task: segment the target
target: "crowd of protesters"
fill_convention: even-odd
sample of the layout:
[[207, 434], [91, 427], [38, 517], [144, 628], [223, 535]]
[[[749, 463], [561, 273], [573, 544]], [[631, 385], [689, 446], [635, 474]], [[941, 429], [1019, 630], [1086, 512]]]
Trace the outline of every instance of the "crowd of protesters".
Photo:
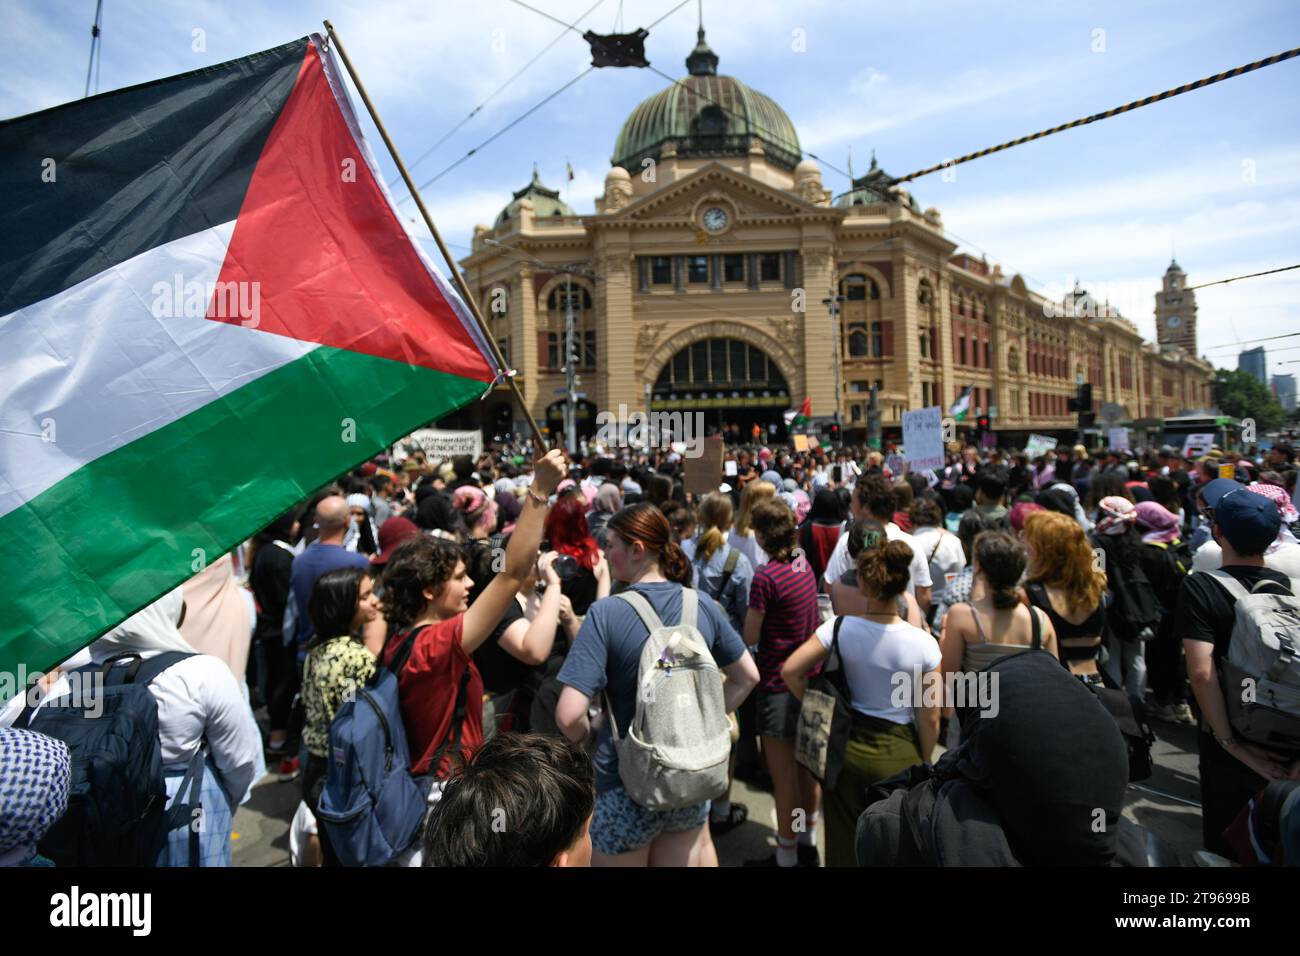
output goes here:
[[[150, 681], [170, 799], [197, 758], [201, 768], [202, 846], [173, 829], [155, 863], [229, 865], [232, 814], [267, 767], [302, 790], [290, 837], [295, 865], [340, 865], [341, 857], [315, 814], [331, 771], [331, 725], [342, 708], [386, 669], [395, 672], [412, 776], [427, 780], [428, 814], [398, 862], [408, 865], [717, 865], [716, 838], [747, 823], [748, 809], [721, 786], [711, 798], [665, 809], [639, 803], [621, 761], [638, 711], [641, 653], [654, 628], [689, 619], [721, 680], [732, 740], [725, 774], [773, 792], [777, 823], [773, 853], [753, 866], [820, 866], [820, 823], [827, 865], [905, 863], [888, 834], [925, 786], [944, 796], [925, 805], [949, 840], [928, 862], [1132, 863], [1122, 825], [1098, 829], [1072, 813], [1082, 794], [1118, 822], [1131, 769], [1123, 738], [1088, 690], [1116, 688], [1158, 722], [1196, 726], [1204, 848], [1239, 863], [1252, 801], [1273, 782], [1300, 781], [1300, 753], [1240, 739], [1230, 722], [1219, 675], [1233, 635], [1236, 596], [1207, 572], [1222, 569], [1249, 592], [1266, 581], [1293, 590], [1300, 575], [1295, 454], [1283, 443], [1257, 459], [1216, 450], [1190, 460], [1174, 449], [1090, 452], [1082, 446], [1041, 455], [954, 447], [942, 469], [910, 473], [901, 454], [857, 448], [834, 450], [729, 446], [714, 490], [689, 494], [690, 465], [679, 451], [534, 455], [526, 444], [441, 461], [400, 445], [323, 488], [182, 587], [131, 617], [43, 682], [37, 707], [10, 705], [0, 724], [0, 772], [23, 780], [0, 797], [0, 863], [48, 864], [37, 846], [69, 805], [69, 748], [27, 726], [75, 670], [129, 651], [144, 660], [172, 651], [183, 658]], [[836, 780], [824, 786], [797, 753], [808, 688], [833, 665], [841, 671], [851, 713]], [[984, 714], [947, 700], [898, 700], [898, 674], [945, 678], [988, 673], [1001, 677], [999, 707]], [[1298, 864], [1296, 798], [1278, 810]], [[1038, 771], [1026, 778], [1020, 754], [1031, 752]]]

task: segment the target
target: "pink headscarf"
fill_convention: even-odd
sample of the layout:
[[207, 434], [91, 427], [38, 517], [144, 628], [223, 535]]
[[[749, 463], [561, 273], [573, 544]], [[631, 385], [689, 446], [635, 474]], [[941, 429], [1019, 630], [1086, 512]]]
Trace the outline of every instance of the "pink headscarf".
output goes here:
[[1043, 506], [1030, 502], [1017, 502], [1009, 512], [1008, 519], [1013, 530], [1017, 532], [1022, 531], [1029, 516], [1033, 513], [1046, 510]]
[[1137, 520], [1137, 514], [1134, 503], [1125, 498], [1118, 496], [1108, 496], [1099, 501], [1099, 516], [1095, 528], [1098, 533], [1114, 536], [1123, 534]]
[[1143, 530], [1142, 539], [1143, 543], [1167, 543], [1177, 540], [1179, 536], [1179, 517], [1155, 501], [1145, 501], [1136, 504], [1135, 508], [1137, 524], [1140, 530]]

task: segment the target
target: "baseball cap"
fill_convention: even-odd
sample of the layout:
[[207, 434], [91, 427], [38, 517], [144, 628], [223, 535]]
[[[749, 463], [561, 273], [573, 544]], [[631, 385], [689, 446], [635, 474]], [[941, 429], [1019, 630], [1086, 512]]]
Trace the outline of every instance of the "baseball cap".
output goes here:
[[1214, 509], [1214, 520], [1223, 535], [1239, 554], [1259, 555], [1275, 540], [1281, 526], [1281, 518], [1274, 502], [1239, 485], [1239, 489], [1223, 495]]
[[1208, 508], [1216, 509], [1223, 498], [1233, 492], [1245, 490], [1245, 486], [1235, 480], [1224, 478], [1216, 478], [1205, 484], [1201, 494]]

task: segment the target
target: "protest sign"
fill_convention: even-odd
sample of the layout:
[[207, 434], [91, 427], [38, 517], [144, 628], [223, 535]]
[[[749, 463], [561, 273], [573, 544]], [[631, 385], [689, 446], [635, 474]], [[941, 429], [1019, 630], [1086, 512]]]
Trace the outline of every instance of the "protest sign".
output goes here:
[[720, 434], [702, 438], [702, 453], [697, 457], [687, 456], [683, 458], [683, 489], [697, 498], [718, 489], [723, 470], [724, 444]]
[[1182, 450], [1183, 457], [1196, 457], [1210, 450], [1214, 443], [1214, 435], [1210, 433], [1193, 433], [1186, 436]]
[[1113, 428], [1108, 430], [1108, 443], [1111, 450], [1121, 451], [1126, 451], [1130, 449], [1128, 438], [1128, 429], [1123, 427]]
[[446, 460], [459, 455], [469, 455], [475, 459], [482, 454], [482, 435], [478, 430], [464, 431], [433, 429], [419, 429], [398, 444], [404, 448], [414, 447], [424, 451], [430, 460]]
[[1047, 436], [1035, 434], [1030, 434], [1025, 447], [1025, 454], [1031, 459], [1035, 458], [1055, 449], [1057, 445], [1057, 439]]
[[943, 468], [944, 457], [941, 407], [933, 406], [903, 413], [902, 427], [905, 458], [912, 470]]

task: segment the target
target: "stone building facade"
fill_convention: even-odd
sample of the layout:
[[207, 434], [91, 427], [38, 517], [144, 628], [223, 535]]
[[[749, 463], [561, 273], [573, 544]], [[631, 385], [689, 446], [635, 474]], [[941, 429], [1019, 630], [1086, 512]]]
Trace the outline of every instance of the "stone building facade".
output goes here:
[[[885, 437], [897, 432], [903, 411], [936, 404], [947, 408], [967, 385], [994, 432], [1011, 442], [1031, 432], [1072, 435], [1077, 417], [1065, 407], [1080, 381], [1092, 382], [1095, 408], [1137, 425], [1211, 404], [1212, 367], [1195, 356], [1194, 294], [1182, 290], [1186, 277], [1172, 264], [1157, 305], [1162, 345], [1144, 342], [1133, 324], [1078, 290], [1057, 304], [1030, 290], [1020, 276], [963, 253], [945, 235], [940, 212], [893, 188], [876, 163], [839, 198], [825, 188], [817, 162], [803, 157], [793, 125], [773, 100], [721, 74], [701, 31], [684, 79], [639, 105], [624, 124], [594, 215], [577, 215], [535, 176], [489, 226], [478, 226], [462, 269], [536, 419], [554, 431], [561, 427], [566, 306], [572, 306], [580, 394], [577, 433], [591, 434], [599, 410], [702, 410], [710, 427], [736, 423], [747, 436], [755, 424], [783, 435], [780, 412], [809, 398], [814, 416], [832, 416], [838, 400], [847, 440], [864, 436], [870, 387], [875, 383]], [[504, 386], [459, 419], [494, 432], [524, 431]]]

